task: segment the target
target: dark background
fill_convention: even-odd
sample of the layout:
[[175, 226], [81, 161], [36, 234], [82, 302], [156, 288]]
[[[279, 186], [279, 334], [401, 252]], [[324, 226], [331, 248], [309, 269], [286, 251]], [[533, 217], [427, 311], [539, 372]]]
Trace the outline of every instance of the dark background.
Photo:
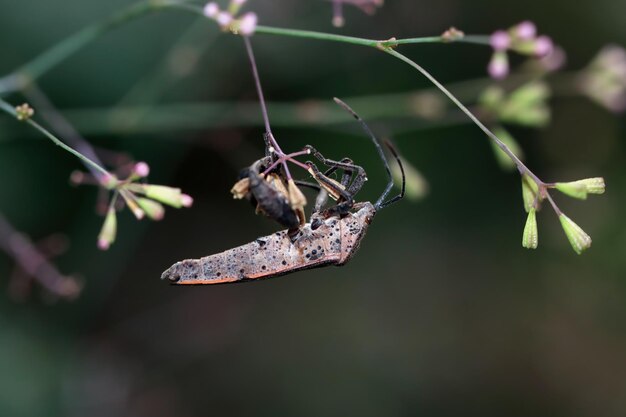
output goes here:
[[[594, 238], [593, 248], [580, 257], [572, 251], [553, 213], [547, 208], [539, 214], [540, 246], [536, 252], [520, 248], [524, 217], [518, 176], [500, 170], [481, 131], [468, 123], [426, 128], [417, 118], [397, 117], [378, 108], [375, 97], [354, 105], [380, 135], [392, 135], [402, 154], [428, 178], [431, 192], [423, 202], [403, 202], [379, 213], [357, 256], [346, 267], [307, 271], [273, 280], [242, 285], [177, 288], [159, 280], [160, 272], [177, 260], [220, 252], [276, 230], [274, 225], [228, 194], [239, 169], [262, 155], [262, 132], [252, 80], [240, 38], [220, 34], [211, 22], [196, 23], [194, 15], [171, 11], [144, 18], [105, 35], [43, 77], [39, 87], [96, 147], [128, 153], [152, 166], [151, 182], [179, 186], [196, 199], [192, 209], [169, 210], [161, 223], [136, 222], [126, 210], [120, 215], [119, 239], [108, 253], [96, 250], [95, 241], [103, 219], [95, 214], [96, 189], [68, 185], [69, 174], [81, 164], [28, 127], [0, 116], [0, 210], [15, 227], [36, 239], [61, 231], [72, 241], [69, 251], [55, 261], [62, 272], [80, 276], [85, 288], [77, 301], [55, 301], [35, 287], [25, 300], [15, 300], [6, 290], [14, 260], [0, 253], [0, 415], [13, 416], [347, 416], [624, 416], [626, 412], [626, 224], [624, 220], [624, 121], [584, 98], [561, 95], [553, 100], [553, 122], [544, 130], [513, 129], [536, 173], [549, 181], [605, 176], [608, 194], [582, 202], [558, 196], [561, 208]], [[469, 33], [485, 34], [530, 18], [568, 51], [568, 70], [580, 70], [606, 43], [626, 43], [626, 2], [607, 0], [502, 2], [489, 0], [459, 1], [390, 0], [373, 18], [347, 7], [347, 26], [340, 33], [379, 39], [437, 35], [453, 24]], [[295, 103], [307, 100], [409, 92], [431, 87], [415, 70], [370, 48], [258, 34], [253, 39], [266, 95], [271, 102]], [[58, 41], [132, 2], [63, 0], [13, 2], [0, 0], [0, 74], [7, 74]], [[371, 179], [359, 197], [374, 201], [384, 186], [384, 173], [371, 146], [342, 112], [329, 107], [336, 123], [282, 117], [279, 107], [274, 107], [275, 133], [284, 148], [295, 151], [310, 142], [331, 158], [349, 155], [365, 166]], [[484, 77], [489, 48], [466, 45], [416, 45], [401, 48], [446, 84]], [[324, 1], [249, 0], [262, 24], [332, 32], [330, 3]], [[115, 110], [126, 104], [151, 105], [139, 120]], [[191, 49], [168, 60], [168, 53], [185, 32]], [[213, 111], [165, 106], [179, 103], [224, 104]], [[187, 76], [176, 79], [177, 65], [199, 57]], [[17, 105], [24, 99], [14, 94], [9, 100]], [[249, 109], [237, 110], [240, 102], [252, 103]]]

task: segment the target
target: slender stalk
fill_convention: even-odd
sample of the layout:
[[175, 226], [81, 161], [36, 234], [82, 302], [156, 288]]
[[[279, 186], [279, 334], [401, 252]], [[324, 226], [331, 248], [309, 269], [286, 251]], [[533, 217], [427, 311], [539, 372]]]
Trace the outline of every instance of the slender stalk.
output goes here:
[[[104, 34], [118, 27], [151, 13], [163, 10], [178, 10], [204, 16], [202, 8], [196, 5], [188, 4], [188, 0], [144, 0], [121, 11], [100, 22], [96, 23], [81, 30], [55, 45], [22, 66], [12, 73], [0, 78], [0, 95], [26, 88], [31, 82], [36, 80], [65, 60]], [[255, 33], [273, 35], [304, 38], [346, 43], [372, 47], [392, 47], [397, 45], [431, 43], [450, 43], [440, 36], [402, 39], [377, 40], [354, 37], [321, 32], [272, 27], [259, 25]], [[487, 44], [484, 36], [467, 36], [454, 42], [478, 44]]]
[[[30, 100], [32, 100], [33, 106], [37, 108], [38, 113], [42, 115], [43, 119], [66, 141], [79, 153], [90, 159], [98, 165], [103, 165], [91, 145], [63, 116], [55, 107], [44, 93], [38, 87], [36, 83], [32, 83], [24, 92], [25, 96]], [[95, 178], [101, 180], [102, 174], [90, 164], [85, 164], [86, 168], [93, 174]]]
[[[39, 131], [47, 137], [58, 146], [80, 159], [84, 163], [90, 166], [106, 177], [110, 177], [111, 175], [108, 171], [89, 158], [65, 144], [53, 134], [33, 120], [31, 119], [24, 121]], [[7, 102], [0, 98], [0, 109], [17, 118], [17, 111]]]
[[527, 174], [540, 186], [544, 184], [510, 149], [506, 144], [505, 144], [492, 132], [461, 102], [445, 87], [426, 70], [414, 61], [402, 54], [390, 48], [384, 48], [383, 51], [408, 64], [417, 70], [442, 92], [464, 113], [508, 156], [516, 165], [521, 174]]
[[[246, 49], [250, 62], [255, 83], [262, 111], [266, 132], [266, 137], [268, 138], [271, 145], [279, 155], [280, 158], [285, 155], [272, 133], [268, 114], [260, 79], [255, 58], [250, 40], [248, 36], [243, 36]], [[292, 180], [291, 174], [286, 161], [282, 160], [282, 165], [285, 171], [285, 174], [288, 180]]]

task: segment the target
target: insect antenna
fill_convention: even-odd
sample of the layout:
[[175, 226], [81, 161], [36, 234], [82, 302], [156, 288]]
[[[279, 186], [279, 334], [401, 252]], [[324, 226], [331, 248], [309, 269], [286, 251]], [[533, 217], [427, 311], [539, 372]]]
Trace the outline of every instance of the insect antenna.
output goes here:
[[400, 157], [397, 151], [393, 145], [387, 140], [383, 141], [387, 147], [390, 151], [394, 157], [399, 167], [401, 174], [401, 190], [399, 194], [387, 201], [380, 203], [376, 202], [376, 209], [379, 210], [388, 206], [400, 200], [404, 197], [405, 193], [406, 185], [406, 178], [404, 168]]
[[384, 165], [388, 179], [387, 185], [385, 189], [374, 205], [377, 210], [386, 206], [398, 200], [404, 196], [404, 170], [396, 151], [387, 141], [386, 144], [398, 162], [400, 166], [402, 174], [403, 182], [401, 194], [386, 202], [384, 201], [390, 192], [394, 184], [389, 164], [385, 156], [379, 141], [365, 122], [353, 109], [340, 99], [335, 97], [334, 101], [352, 115], [361, 125], [363, 129], [371, 139]]

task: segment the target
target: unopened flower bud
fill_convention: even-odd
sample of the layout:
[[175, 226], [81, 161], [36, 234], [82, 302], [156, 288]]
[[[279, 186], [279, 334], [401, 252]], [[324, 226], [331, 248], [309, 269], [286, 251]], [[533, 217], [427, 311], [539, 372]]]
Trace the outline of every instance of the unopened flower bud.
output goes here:
[[[523, 150], [516, 140], [507, 130], [500, 126], [493, 128], [493, 133], [516, 155], [522, 160], [524, 159]], [[515, 162], [493, 141], [490, 141], [497, 161], [500, 167], [504, 170], [513, 170], [516, 166]]]
[[218, 5], [214, 2], [211, 2], [207, 3], [203, 10], [204, 15], [210, 18], [216, 18], [220, 10], [219, 9]]
[[256, 13], [250, 12], [244, 15], [239, 22], [239, 27], [238, 29], [240, 34], [244, 36], [251, 36], [255, 32], [257, 25], [258, 19]]
[[183, 207], [188, 208], [192, 206], [194, 202], [194, 199], [189, 195], [185, 194], [181, 194], [181, 203]]
[[98, 237], [98, 248], [102, 250], [108, 250], [110, 246], [115, 240], [116, 236], [117, 226], [116, 212], [114, 207], [109, 207], [103, 226]]
[[532, 39], [536, 36], [537, 32], [536, 26], [533, 22], [529, 21], [525, 21], [518, 24], [513, 30], [515, 35], [520, 39], [524, 40], [528, 40]]
[[133, 168], [133, 170], [134, 174], [141, 178], [147, 177], [149, 174], [150, 170], [149, 165], [145, 162], [137, 162]]
[[564, 231], [572, 247], [576, 253], [580, 255], [580, 254], [591, 246], [592, 241], [589, 235], [586, 234], [582, 228], [581, 228], [569, 218], [565, 215], [561, 213], [559, 216], [560, 221]]
[[161, 220], [164, 216], [164, 207], [159, 203], [153, 200], [145, 198], [137, 197], [136, 201], [138, 205], [149, 218], [156, 221]]
[[588, 194], [603, 194], [605, 191], [605, 183], [603, 177], [597, 177], [595, 178], [590, 178], [571, 182], [559, 183], [555, 183], [555, 188], [565, 194], [571, 197], [586, 200]]
[[176, 208], [188, 207], [190, 197], [180, 193], [182, 189], [159, 185], [142, 185], [141, 188], [143, 194], [147, 197]]
[[534, 54], [538, 57], [543, 57], [547, 56], [553, 52], [554, 48], [554, 44], [551, 38], [547, 36], [540, 36], [535, 40], [534, 49]]
[[528, 213], [528, 215], [523, 233], [522, 247], [529, 249], [536, 249], [538, 246], [538, 230], [536, 218], [536, 209], [532, 207]]
[[217, 22], [222, 28], [226, 28], [231, 24], [233, 20], [233, 17], [230, 13], [223, 11], [217, 14], [216, 18], [215, 18]]
[[120, 190], [120, 194], [123, 198], [126, 204], [133, 214], [138, 220], [142, 220], [145, 215], [144, 211], [140, 208], [136, 201], [137, 197], [133, 195], [130, 191], [124, 190]]
[[524, 206], [526, 212], [529, 212], [533, 209], [539, 209], [540, 196], [539, 195], [539, 189], [537, 184], [532, 178], [525, 174], [522, 177], [522, 190]]
[[34, 109], [31, 108], [29, 104], [25, 103], [16, 107], [15, 106], [16, 116], [19, 121], [25, 121], [31, 118], [34, 114]]
[[496, 51], [505, 51], [509, 48], [511, 43], [511, 39], [508, 33], [504, 31], [500, 30], [493, 33], [490, 38], [490, 44], [492, 48]]
[[503, 79], [508, 75], [509, 71], [509, 63], [507, 54], [503, 51], [496, 51], [493, 55], [491, 60], [488, 66], [488, 72], [491, 77], [495, 79]]

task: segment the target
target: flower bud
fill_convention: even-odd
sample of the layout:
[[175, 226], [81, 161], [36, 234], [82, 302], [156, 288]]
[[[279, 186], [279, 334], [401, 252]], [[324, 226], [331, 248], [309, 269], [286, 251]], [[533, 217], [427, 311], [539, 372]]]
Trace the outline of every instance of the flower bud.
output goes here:
[[564, 231], [572, 247], [576, 253], [580, 255], [584, 250], [588, 249], [591, 245], [592, 241], [589, 235], [586, 234], [582, 228], [581, 228], [569, 218], [565, 215], [561, 213], [559, 216], [560, 221]]
[[25, 103], [16, 107], [15, 108], [16, 116], [19, 121], [25, 121], [30, 119], [34, 114], [34, 109], [31, 108], [29, 104]]
[[136, 200], [137, 204], [150, 219], [158, 221], [164, 217], [164, 207], [159, 203], [153, 200], [145, 198], [138, 197]]
[[[516, 155], [522, 160], [524, 157], [522, 148], [511, 134], [500, 126], [493, 129], [493, 133]], [[517, 165], [511, 159], [494, 141], [490, 141], [497, 161], [500, 167], [504, 170], [512, 171]]]
[[523, 233], [522, 247], [529, 249], [536, 249], [538, 246], [538, 230], [536, 218], [536, 208], [531, 208], [528, 213], [528, 215]]
[[204, 15], [210, 18], [216, 18], [217, 14], [219, 13], [219, 9], [218, 5], [214, 2], [210, 2], [205, 5], [205, 6], [203, 10]]
[[98, 248], [102, 250], [108, 250], [110, 246], [115, 240], [116, 236], [117, 226], [116, 212], [114, 207], [109, 207], [103, 226], [98, 237]]
[[535, 38], [537, 33], [537, 29], [534, 23], [530, 21], [523, 21], [513, 28], [514, 33], [519, 39], [528, 40]]
[[145, 214], [143, 210], [139, 206], [136, 201], [137, 197], [127, 190], [120, 190], [120, 194], [123, 198], [128, 207], [136, 218], [139, 220], [142, 220]]
[[488, 66], [488, 72], [491, 77], [495, 79], [503, 79], [508, 75], [509, 71], [509, 65], [507, 53], [503, 51], [496, 51], [493, 55], [491, 60]]
[[586, 200], [588, 194], [603, 194], [605, 191], [605, 183], [603, 177], [597, 177], [595, 178], [590, 178], [571, 182], [561, 183], [556, 183], [554, 188], [571, 197]]
[[493, 33], [490, 38], [490, 44], [492, 48], [496, 51], [506, 51], [510, 47], [511, 41], [509, 34], [505, 31], [500, 30]]
[[241, 35], [246, 36], [251, 36], [255, 32], [257, 25], [258, 19], [256, 14], [252, 12], [247, 13], [240, 19], [239, 24], [238, 31]]
[[181, 189], [167, 186], [146, 184], [148, 185], [141, 185], [141, 192], [147, 197], [176, 208], [187, 207], [191, 205], [193, 201], [189, 196], [181, 193]]
[[522, 177], [522, 187], [524, 206], [526, 212], [529, 212], [533, 209], [539, 209], [539, 203], [541, 199], [539, 195], [539, 189], [536, 182], [531, 178], [527, 175], [525, 173]]
[[149, 175], [150, 169], [149, 165], [145, 162], [139, 162], [134, 165], [133, 169], [133, 173], [138, 176], [138, 177], [143, 178], [147, 177]]

